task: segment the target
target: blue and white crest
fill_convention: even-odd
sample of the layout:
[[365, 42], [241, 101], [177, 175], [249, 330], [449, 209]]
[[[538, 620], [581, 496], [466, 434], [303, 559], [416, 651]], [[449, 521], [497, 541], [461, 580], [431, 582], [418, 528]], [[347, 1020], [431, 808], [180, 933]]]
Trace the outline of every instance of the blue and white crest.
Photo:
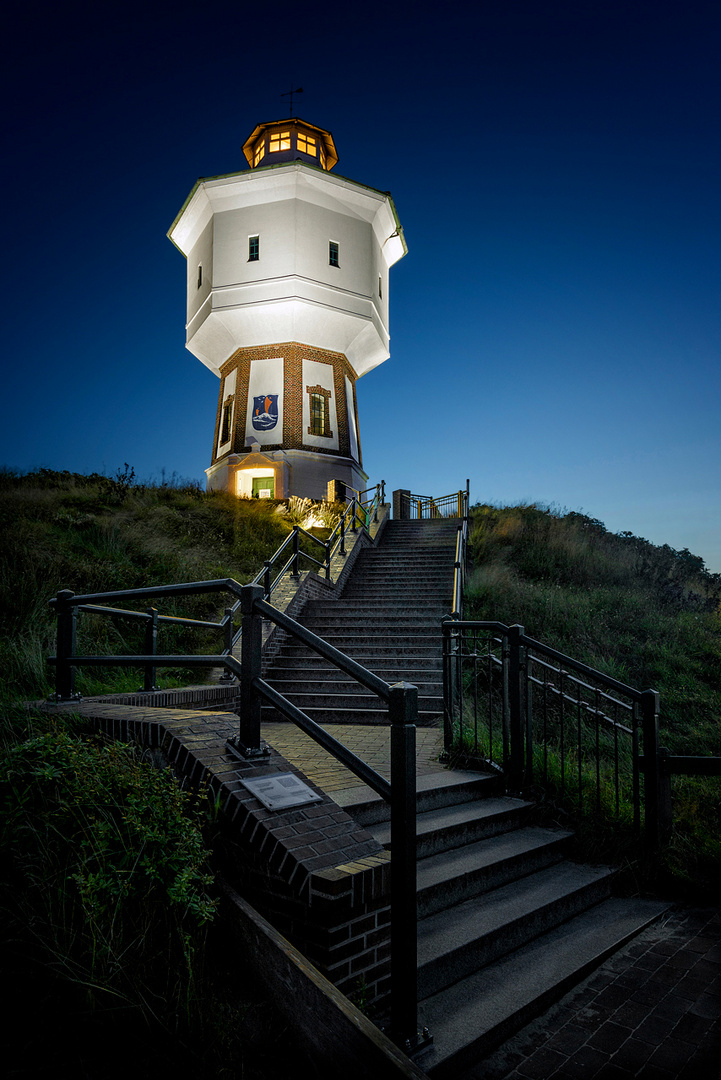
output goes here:
[[253, 403], [252, 423], [255, 430], [265, 431], [272, 430], [276, 425], [278, 421], [278, 394], [272, 395], [264, 395], [254, 396]]

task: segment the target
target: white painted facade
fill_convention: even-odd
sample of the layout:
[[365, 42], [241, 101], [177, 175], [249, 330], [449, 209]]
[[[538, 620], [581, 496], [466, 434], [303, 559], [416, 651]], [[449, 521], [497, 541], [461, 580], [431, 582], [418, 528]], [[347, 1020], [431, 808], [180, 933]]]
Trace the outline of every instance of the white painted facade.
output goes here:
[[[198, 182], [168, 234], [188, 260], [187, 348], [215, 373], [239, 346], [297, 341], [344, 354], [359, 377], [389, 357], [388, 300], [388, 270], [407, 250], [391, 197], [386, 194], [298, 161]], [[248, 243], [251, 236], [259, 237], [259, 259], [250, 261]], [[339, 266], [329, 265], [329, 241], [338, 243]]]

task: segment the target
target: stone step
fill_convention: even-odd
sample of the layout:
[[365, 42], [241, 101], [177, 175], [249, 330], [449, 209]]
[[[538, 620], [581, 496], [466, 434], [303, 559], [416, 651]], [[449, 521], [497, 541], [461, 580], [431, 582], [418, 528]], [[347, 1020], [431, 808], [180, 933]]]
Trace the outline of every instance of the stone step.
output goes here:
[[[370, 692], [359, 684], [357, 690], [346, 694], [335, 689], [328, 692], [322, 692], [306, 687], [304, 691], [285, 694], [274, 682], [274, 687], [300, 709], [308, 713], [325, 712], [338, 709], [374, 710], [388, 708], [380, 697]], [[443, 695], [418, 695], [418, 707], [420, 712], [432, 711], [437, 715], [443, 712]]]
[[[443, 662], [439, 656], [427, 657], [412, 657], [396, 658], [395, 663], [389, 663], [389, 658], [382, 656], [366, 658], [364, 663], [368, 670], [385, 679], [386, 683], [396, 683], [401, 677], [412, 683], [414, 674], [418, 673], [426, 678], [431, 677], [430, 672], [443, 672]], [[326, 677], [329, 672], [337, 672], [339, 668], [329, 662], [325, 662], [314, 653], [310, 654], [306, 653], [299, 657], [288, 657], [279, 652], [268, 669], [268, 673], [279, 671], [284, 672], [302, 672], [310, 679]]]
[[578, 865], [564, 860], [504, 886], [422, 920], [418, 929], [418, 964], [419, 998], [427, 997], [474, 973], [479, 968], [489, 964], [610, 896], [613, 871], [608, 867]]
[[401, 607], [383, 609], [371, 608], [366, 611], [356, 611], [340, 612], [332, 611], [305, 616], [302, 624], [316, 633], [316, 627], [342, 628], [347, 627], [361, 631], [385, 625], [394, 629], [399, 628], [409, 633], [418, 630], [428, 633], [434, 633], [438, 639], [441, 635], [441, 621], [444, 615], [438, 614], [445, 609], [439, 606], [436, 611], [429, 611], [423, 614], [404, 614]]
[[[353, 657], [379, 655], [388, 657], [400, 656], [409, 650], [417, 649], [420, 657], [430, 653], [434, 656], [441, 656], [441, 646], [438, 635], [422, 626], [415, 631], [408, 629], [390, 631], [384, 634], [376, 634], [364, 627], [364, 634], [343, 633], [342, 626], [329, 627], [327, 636], [328, 644]], [[298, 644], [284, 645], [280, 648], [312, 650], [309, 645]]]
[[376, 602], [369, 600], [351, 602], [341, 605], [318, 606], [303, 612], [300, 620], [306, 627], [317, 621], [334, 621], [340, 619], [357, 623], [372, 619], [376, 620], [387, 618], [393, 621], [403, 619], [413, 625], [433, 625], [440, 634], [440, 622], [447, 610], [447, 606], [436, 599], [420, 603], [410, 598], [393, 599], [381, 598]]
[[[438, 644], [430, 644], [425, 640], [421, 641], [415, 640], [399, 643], [396, 639], [394, 644], [373, 639], [374, 641], [343, 649], [336, 641], [331, 642], [347, 655], [368, 667], [372, 667], [374, 663], [382, 662], [386, 666], [392, 666], [391, 662], [393, 658], [406, 658], [434, 660], [440, 665], [442, 661], [441, 650]], [[278, 655], [284, 657], [309, 658], [317, 658], [317, 654], [307, 646], [291, 644], [284, 644], [280, 647]]]
[[423, 999], [419, 1007], [419, 1026], [429, 1026], [434, 1042], [415, 1058], [415, 1063], [435, 1080], [454, 1077], [481, 1059], [543, 1011], [662, 914], [666, 905], [652, 901], [610, 899], [578, 915], [517, 951], [502, 958], [437, 993]]
[[[400, 627], [389, 632], [390, 638], [404, 644], [415, 641], [435, 647], [440, 653], [441, 649], [440, 633], [430, 624], [422, 624], [418, 626]], [[328, 641], [337, 647], [342, 648], [337, 642], [356, 643], [361, 646], [378, 641], [380, 635], [364, 623], [357, 632], [346, 632], [342, 626], [330, 627], [328, 631]]]
[[[376, 726], [389, 726], [389, 719], [387, 707], [375, 709], [332, 708], [324, 709], [315, 707], [308, 710], [308, 715], [319, 724], [350, 724]], [[442, 721], [442, 713], [437, 710], [418, 710], [417, 726], [425, 728], [437, 728]], [[266, 722], [279, 722], [286, 718], [271, 705], [263, 705], [261, 709], [262, 718]]]
[[[501, 796], [484, 798], [418, 813], [416, 822], [417, 856], [419, 860], [435, 854], [507, 832], [526, 821], [535, 804], [519, 799]], [[372, 834], [386, 849], [390, 849], [391, 832], [389, 821], [377, 825], [369, 830]]]
[[[502, 788], [502, 778], [497, 774], [467, 770], [460, 771], [440, 770], [434, 773], [417, 775], [416, 792], [417, 812], [424, 813], [436, 809], [464, 804], [472, 800], [482, 800], [496, 796]], [[390, 807], [381, 797], [366, 786], [361, 786], [334, 793], [334, 800], [361, 825], [368, 826], [390, 820]]]
[[506, 833], [443, 852], [420, 861], [417, 868], [417, 899], [418, 913], [421, 918], [508, 883], [560, 860], [572, 836], [567, 830], [527, 826]]
[[[330, 677], [311, 680], [307, 678], [288, 677], [288, 672], [278, 669], [272, 669], [266, 677], [267, 681], [271, 681], [274, 688], [281, 694], [295, 701], [298, 696], [310, 692], [308, 687], [312, 687], [312, 693], [319, 695], [345, 695], [355, 698], [359, 695], [367, 692], [360, 684], [344, 677], [341, 672], [336, 680]], [[440, 680], [428, 677], [426, 672], [426, 678], [413, 681], [419, 691], [419, 702], [430, 696], [437, 700], [442, 697]], [[400, 680], [396, 675], [392, 681], [396, 682]], [[402, 681], [411, 682], [407, 677]]]

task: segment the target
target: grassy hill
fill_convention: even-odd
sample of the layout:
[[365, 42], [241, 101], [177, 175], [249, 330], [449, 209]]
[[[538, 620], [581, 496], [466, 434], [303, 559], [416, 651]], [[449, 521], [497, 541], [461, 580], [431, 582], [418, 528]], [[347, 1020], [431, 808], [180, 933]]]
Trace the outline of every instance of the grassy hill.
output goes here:
[[[180, 482], [160, 485], [137, 484], [129, 468], [113, 477], [52, 472], [45, 469], [23, 476], [7, 472], [0, 474], [0, 661], [6, 695], [43, 698], [52, 688], [45, 657], [54, 653], [55, 624], [48, 600], [62, 588], [81, 593], [228, 577], [243, 583], [251, 579], [287, 535], [291, 524], [276, 512], [277, 504], [268, 500], [239, 500], [225, 493], [204, 494], [196, 484]], [[79, 647], [90, 652], [126, 651], [134, 641], [142, 652], [140, 631], [128, 621], [85, 616], [79, 620]], [[139, 673], [86, 669], [78, 672], [78, 689], [86, 695], [104, 689], [137, 689]], [[181, 614], [195, 618], [214, 618], [222, 612], [227, 597], [185, 598], [181, 607], [164, 602], [162, 614]], [[161, 647], [169, 652], [217, 647], [218, 642], [180, 628], [162, 628]], [[159, 674], [164, 685], [190, 680], [193, 676], [167, 669]]]
[[[661, 695], [660, 741], [674, 754], [721, 756], [721, 575], [708, 572], [701, 558], [626, 533], [610, 534], [601, 522], [577, 513], [559, 513], [534, 505], [502, 508], [480, 505], [472, 507], [469, 538], [472, 566], [467, 591], [465, 617], [523, 624], [530, 636], [637, 689], [656, 689]], [[721, 778], [700, 779], [673, 777], [674, 833], [656, 881], [687, 895], [712, 894], [721, 884]], [[604, 858], [625, 851], [619, 835], [607, 832], [607, 821], [584, 822], [586, 844]]]

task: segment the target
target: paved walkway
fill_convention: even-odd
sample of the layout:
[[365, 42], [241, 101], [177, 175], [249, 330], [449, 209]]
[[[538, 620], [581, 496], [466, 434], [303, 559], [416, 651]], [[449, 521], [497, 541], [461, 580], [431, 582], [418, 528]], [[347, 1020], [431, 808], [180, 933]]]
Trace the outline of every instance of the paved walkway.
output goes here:
[[[282, 723], [263, 723], [262, 736], [273, 748], [294, 765], [301, 769], [309, 779], [328, 793], [358, 786], [360, 782], [357, 777], [294, 724]], [[390, 730], [388, 726], [329, 724], [322, 724], [323, 728], [355, 753], [384, 777], [390, 780]], [[416, 734], [416, 764], [417, 776], [435, 772], [443, 768], [437, 761], [443, 746], [443, 734], [436, 729], [418, 728]]]
[[717, 1080], [721, 1075], [721, 908], [699, 909], [678, 907], [635, 939], [542, 1016], [505, 1043], [492, 1056], [457, 1080], [629, 1080]]

